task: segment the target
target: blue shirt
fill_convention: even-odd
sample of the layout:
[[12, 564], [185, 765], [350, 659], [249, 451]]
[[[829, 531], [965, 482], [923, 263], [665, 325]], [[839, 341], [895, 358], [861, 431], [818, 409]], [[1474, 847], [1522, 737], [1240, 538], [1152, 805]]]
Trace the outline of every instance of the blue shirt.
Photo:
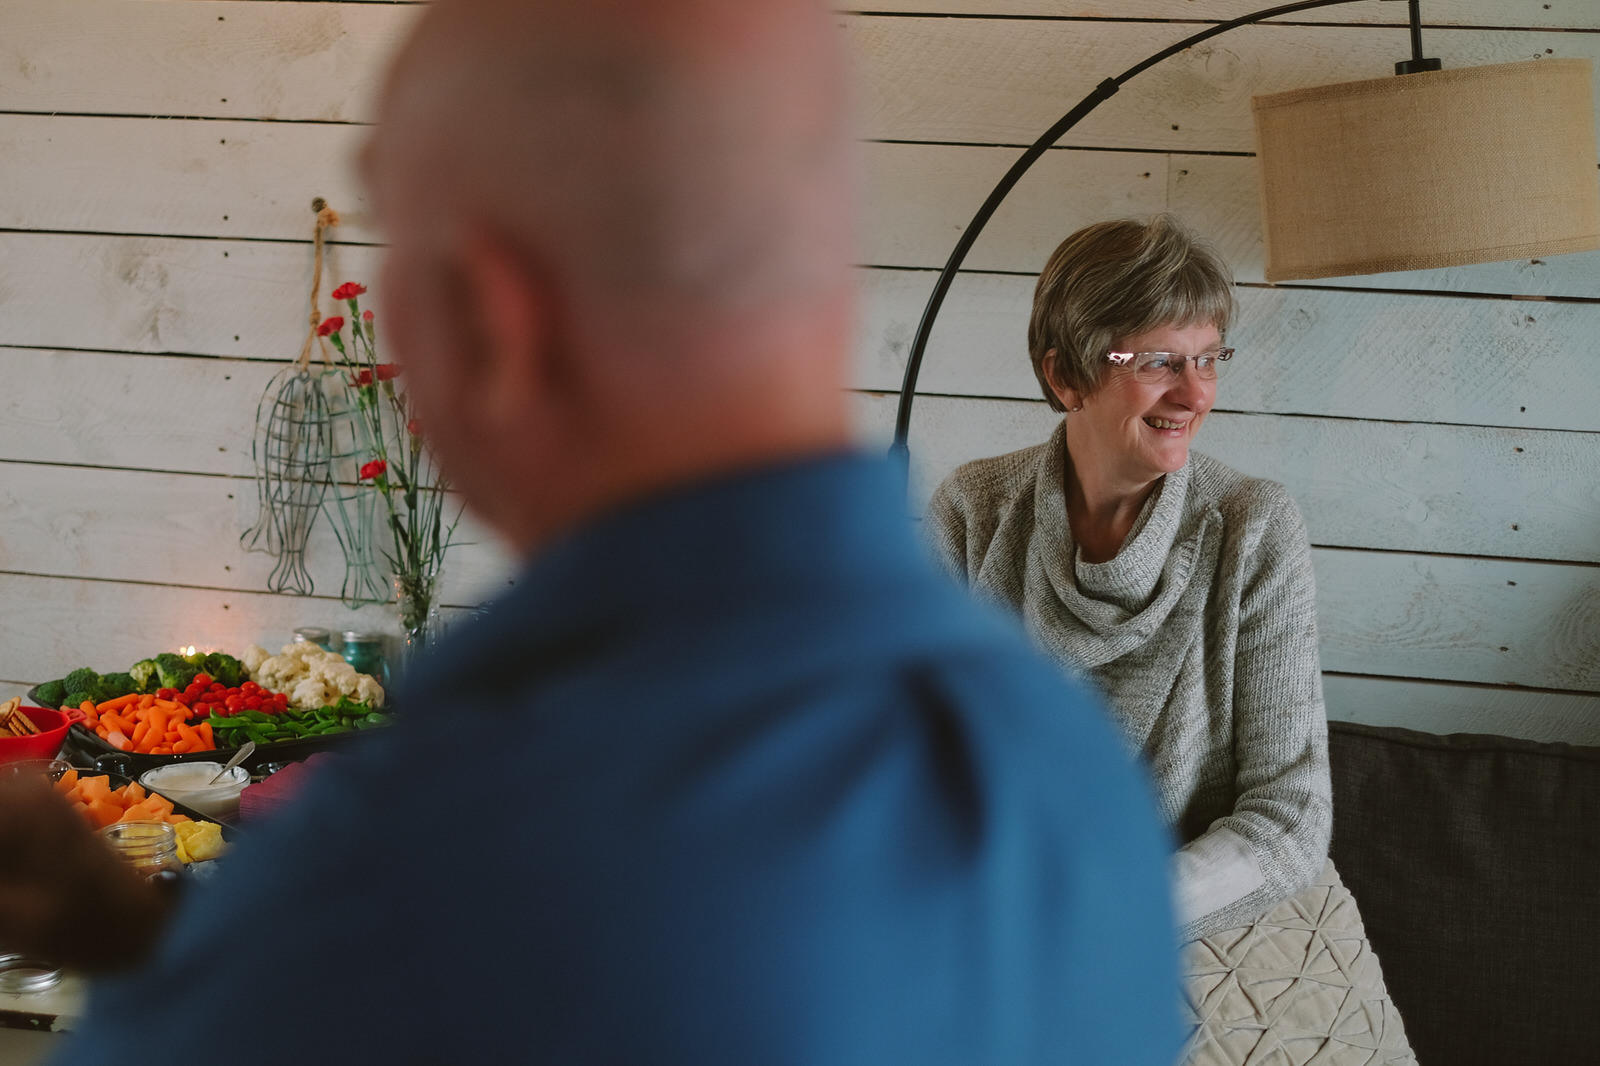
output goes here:
[[839, 456], [722, 478], [614, 511], [543, 553], [485, 617], [435, 650], [403, 689], [403, 721], [322, 777], [292, 809], [251, 832], [216, 878], [192, 890], [153, 962], [133, 978], [101, 983], [61, 1062], [95, 1063], [488, 1063], [878, 1066], [1065, 1063], [1170, 1064], [1180, 1045], [1176, 948], [1164, 870], [1170, 846], [1140, 776], [1094, 699], [1033, 653], [1014, 622], [974, 603], [929, 567], [908, 525], [896, 476], [879, 461]]

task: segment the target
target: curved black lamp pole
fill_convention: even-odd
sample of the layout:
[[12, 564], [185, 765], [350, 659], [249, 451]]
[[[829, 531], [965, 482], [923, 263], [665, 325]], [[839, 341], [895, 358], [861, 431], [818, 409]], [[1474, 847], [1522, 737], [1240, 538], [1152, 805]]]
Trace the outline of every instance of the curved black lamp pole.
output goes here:
[[[1301, 0], [1220, 23], [1193, 35], [1145, 59], [1118, 76], [1104, 80], [1075, 107], [1054, 124], [1020, 156], [994, 188], [962, 234], [945, 265], [926, 304], [911, 349], [900, 394], [894, 437], [889, 453], [904, 469], [909, 463], [908, 435], [916, 382], [932, 326], [947, 293], [965, 257], [991, 216], [1025, 172], [1061, 137], [1132, 78], [1165, 59], [1200, 42], [1240, 26], [1307, 9], [1353, 2], [1358, 0]], [[1439, 60], [1422, 58], [1420, 27], [1420, 0], [1409, 0], [1412, 60], [1395, 64], [1397, 74], [1439, 69]]]

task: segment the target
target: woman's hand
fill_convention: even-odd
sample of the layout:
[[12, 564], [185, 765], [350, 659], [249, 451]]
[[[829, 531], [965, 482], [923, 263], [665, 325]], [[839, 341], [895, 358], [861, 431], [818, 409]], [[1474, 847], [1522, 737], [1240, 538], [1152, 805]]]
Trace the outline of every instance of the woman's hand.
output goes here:
[[148, 883], [99, 838], [41, 776], [0, 773], [0, 949], [89, 973], [102, 973], [130, 967], [145, 960], [159, 937], [176, 896], [169, 885]]

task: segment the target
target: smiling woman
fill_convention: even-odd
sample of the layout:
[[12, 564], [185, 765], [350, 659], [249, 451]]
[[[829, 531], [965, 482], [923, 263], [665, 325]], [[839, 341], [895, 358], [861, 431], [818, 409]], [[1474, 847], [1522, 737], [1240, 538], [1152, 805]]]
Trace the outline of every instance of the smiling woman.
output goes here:
[[1331, 823], [1331, 794], [1309, 546], [1299, 511], [1282, 486], [1239, 473], [1190, 448], [1216, 400], [1219, 372], [1234, 355], [1222, 342], [1233, 312], [1232, 277], [1219, 258], [1169, 216], [1093, 224], [1065, 239], [1038, 280], [1029, 332], [1030, 357], [1046, 400], [1065, 415], [1046, 444], [960, 466], [934, 493], [928, 524], [939, 554], [954, 574], [979, 594], [1021, 614], [1033, 636], [1064, 668], [1093, 677], [1133, 747], [1141, 752], [1178, 845], [1171, 872], [1185, 939], [1197, 941], [1256, 923], [1273, 908], [1304, 892], [1322, 892]]
[[1142, 750], [1181, 846], [1174, 865], [1180, 912], [1191, 938], [1246, 923], [1312, 882], [1326, 861], [1331, 807], [1309, 548], [1297, 508], [1279, 484], [1246, 477], [1189, 448], [1215, 401], [1224, 334], [1233, 313], [1232, 276], [1219, 258], [1169, 215], [1098, 223], [1072, 234], [1055, 250], [1038, 280], [1029, 331], [1030, 356], [1046, 400], [1066, 414], [1047, 444], [961, 466], [933, 495], [929, 526], [949, 567], [973, 588], [1021, 613], [1035, 636], [1067, 669], [1093, 675], [1133, 744]]

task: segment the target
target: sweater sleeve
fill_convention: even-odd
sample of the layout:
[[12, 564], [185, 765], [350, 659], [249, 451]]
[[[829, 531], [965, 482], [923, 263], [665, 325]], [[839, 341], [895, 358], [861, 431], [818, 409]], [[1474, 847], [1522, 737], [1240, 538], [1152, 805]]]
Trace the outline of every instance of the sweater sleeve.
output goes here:
[[1237, 798], [1231, 815], [1219, 819], [1175, 855], [1174, 870], [1179, 915], [1189, 940], [1247, 923], [1311, 883], [1326, 863], [1332, 822], [1332, 800], [1315, 617], [1315, 591], [1308, 540], [1297, 508], [1275, 485], [1272, 513], [1249, 552], [1241, 585], [1234, 669], [1233, 714]]
[[963, 585], [969, 582], [966, 547], [967, 537], [967, 524], [961, 497], [952, 479], [946, 479], [935, 491], [928, 505], [925, 517], [925, 533], [936, 562], [950, 575]]

